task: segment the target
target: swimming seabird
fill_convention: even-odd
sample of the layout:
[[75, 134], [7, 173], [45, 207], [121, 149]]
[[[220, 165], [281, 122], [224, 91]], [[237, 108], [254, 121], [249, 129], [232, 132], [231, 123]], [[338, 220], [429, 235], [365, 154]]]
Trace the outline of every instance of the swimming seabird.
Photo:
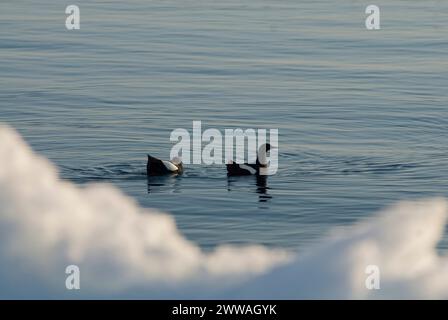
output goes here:
[[229, 176], [253, 175], [260, 175], [261, 168], [267, 169], [267, 162], [266, 158], [267, 154], [271, 149], [271, 145], [269, 143], [265, 144], [259, 147], [256, 163], [252, 164], [247, 163], [241, 164], [236, 163], [231, 160], [226, 164], [227, 168], [227, 172]]
[[182, 162], [180, 158], [176, 157], [169, 161], [159, 159], [148, 155], [147, 170], [147, 176], [154, 176], [172, 174], [183, 174], [183, 166]]

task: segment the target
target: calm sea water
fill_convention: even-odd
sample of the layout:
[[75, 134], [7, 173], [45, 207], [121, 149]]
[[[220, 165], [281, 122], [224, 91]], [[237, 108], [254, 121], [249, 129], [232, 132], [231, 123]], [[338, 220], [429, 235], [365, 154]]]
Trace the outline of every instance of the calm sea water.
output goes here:
[[[58, 165], [64, 178], [82, 184], [93, 182], [113, 183], [146, 207], [156, 208], [174, 214], [181, 232], [207, 250], [220, 243], [256, 243], [293, 249], [307, 247], [334, 226], [345, 226], [370, 216], [374, 211], [398, 200], [448, 195], [448, 21], [448, 3], [444, 1], [375, 1], [382, 11], [382, 30], [371, 32], [364, 28], [364, 1], [245, 0], [241, 1], [106, 0], [100, 1], [74, 0], [70, 2], [3, 0], [0, 4], [0, 120], [16, 127], [36, 151], [48, 157]], [[224, 166], [189, 166], [183, 177], [147, 179], [145, 175], [146, 153], [168, 159], [172, 144], [168, 138], [174, 128], [192, 129], [192, 120], [202, 120], [204, 128], [279, 128], [279, 172], [261, 187], [253, 177], [227, 178]], [[75, 3], [81, 7], [81, 31], [65, 30], [65, 7]], [[448, 250], [448, 233], [440, 247]]]

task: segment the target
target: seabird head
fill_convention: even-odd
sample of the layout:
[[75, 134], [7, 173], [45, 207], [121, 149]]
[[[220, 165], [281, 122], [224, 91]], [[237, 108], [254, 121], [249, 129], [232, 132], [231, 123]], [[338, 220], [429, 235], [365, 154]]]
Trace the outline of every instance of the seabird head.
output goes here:
[[268, 143], [261, 145], [259, 148], [257, 156], [257, 163], [262, 167], [266, 167], [267, 163], [268, 165], [267, 155], [270, 150], [274, 148]]
[[264, 144], [259, 147], [259, 153], [261, 153], [265, 154], [270, 151], [270, 150], [274, 148], [268, 143]]
[[173, 164], [178, 165], [182, 164], [182, 159], [178, 157], [174, 157], [171, 161]]
[[265, 143], [266, 152], [269, 152], [272, 148], [270, 144], [268, 142], [266, 145]]

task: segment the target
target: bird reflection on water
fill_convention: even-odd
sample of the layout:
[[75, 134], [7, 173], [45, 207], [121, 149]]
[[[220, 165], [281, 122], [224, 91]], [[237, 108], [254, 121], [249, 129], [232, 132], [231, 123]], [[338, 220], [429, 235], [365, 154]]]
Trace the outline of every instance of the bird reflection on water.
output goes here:
[[160, 176], [147, 176], [147, 190], [148, 194], [160, 192], [162, 191], [172, 193], [181, 193], [181, 180], [182, 178], [175, 174], [172, 175]]
[[[267, 208], [266, 204], [272, 199], [272, 195], [268, 193], [270, 189], [268, 185], [268, 176], [227, 176], [227, 189], [228, 193], [238, 191], [242, 187], [248, 183], [253, 184], [255, 193], [258, 194], [258, 201], [260, 205], [260, 208]], [[166, 194], [166, 192], [175, 194], [180, 193], [184, 187], [192, 187], [185, 183], [185, 176], [173, 175], [169, 175], [165, 176], [147, 176], [147, 194], [154, 194], [162, 192]]]
[[260, 203], [260, 208], [267, 208], [267, 206], [261, 204], [266, 204], [273, 197], [268, 192], [270, 189], [267, 183], [267, 176], [260, 176], [228, 176], [227, 185], [227, 191], [230, 192], [239, 190], [235, 186], [236, 182], [247, 181], [254, 181], [251, 179], [255, 179], [255, 191], [258, 195], [258, 202]]

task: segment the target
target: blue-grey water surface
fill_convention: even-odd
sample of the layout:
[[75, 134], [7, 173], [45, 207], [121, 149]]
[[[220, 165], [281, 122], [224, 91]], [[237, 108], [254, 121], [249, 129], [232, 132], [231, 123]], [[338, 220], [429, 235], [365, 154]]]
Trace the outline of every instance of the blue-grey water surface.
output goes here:
[[[16, 127], [36, 151], [48, 157], [59, 166], [63, 178], [82, 184], [93, 182], [113, 183], [145, 207], [156, 208], [174, 215], [180, 229], [188, 238], [208, 249], [220, 243], [256, 243], [293, 249], [305, 247], [336, 226], [345, 226], [370, 216], [374, 211], [399, 200], [448, 195], [448, 3], [444, 1], [374, 1], [381, 9], [381, 30], [367, 31], [364, 25], [366, 3], [362, 1], [285, 0], [199, 1], [150, 0], [98, 1], [3, 0], [0, 4], [0, 121]], [[266, 186], [258, 185], [253, 177], [227, 178], [224, 166], [188, 165], [184, 176], [148, 179], [145, 175], [146, 153], [168, 159], [172, 144], [169, 139], [172, 130], [178, 128], [192, 129], [192, 120], [202, 120], [204, 128], [279, 128], [279, 172], [268, 178]], [[68, 31], [65, 27], [65, 6], [76, 3], [81, 9], [81, 31]], [[448, 249], [448, 234], [439, 247]]]

